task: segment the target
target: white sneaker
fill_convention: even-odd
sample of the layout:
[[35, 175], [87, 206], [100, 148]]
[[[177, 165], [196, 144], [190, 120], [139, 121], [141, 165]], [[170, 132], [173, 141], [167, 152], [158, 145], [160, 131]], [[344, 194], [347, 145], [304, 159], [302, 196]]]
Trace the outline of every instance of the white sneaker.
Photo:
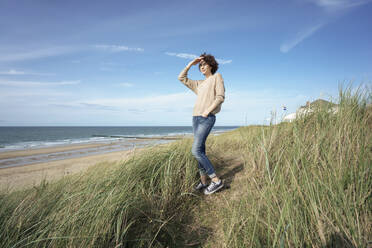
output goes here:
[[200, 181], [198, 185], [194, 187], [196, 191], [197, 190], [201, 190], [207, 187], [209, 185], [205, 184], [204, 184], [201, 182]]
[[223, 187], [224, 185], [221, 179], [218, 183], [217, 181], [217, 183], [212, 181], [208, 187], [204, 190], [204, 194], [207, 195], [211, 194], [217, 191]]

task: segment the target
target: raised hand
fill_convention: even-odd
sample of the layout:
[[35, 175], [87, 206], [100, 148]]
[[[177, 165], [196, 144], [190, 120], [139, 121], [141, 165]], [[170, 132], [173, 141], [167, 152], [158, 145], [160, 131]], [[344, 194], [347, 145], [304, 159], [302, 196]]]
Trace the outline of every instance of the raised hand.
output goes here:
[[188, 64], [191, 65], [189, 66], [195, 65], [199, 63], [200, 63], [200, 62], [203, 58], [204, 57], [199, 57], [197, 58], [196, 58]]

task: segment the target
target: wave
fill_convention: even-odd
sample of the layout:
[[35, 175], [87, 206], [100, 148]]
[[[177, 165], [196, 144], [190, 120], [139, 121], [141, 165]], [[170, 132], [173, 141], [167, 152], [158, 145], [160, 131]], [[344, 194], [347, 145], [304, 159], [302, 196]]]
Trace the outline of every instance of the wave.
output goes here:
[[11, 144], [7, 144], [3, 145], [0, 147], [0, 151], [19, 150], [28, 149], [47, 148], [56, 146], [73, 145], [83, 144], [96, 143], [111, 143], [119, 140], [121, 139], [110, 137], [92, 137], [88, 138], [72, 139], [67, 139], [51, 141], [35, 141], [19, 142]]

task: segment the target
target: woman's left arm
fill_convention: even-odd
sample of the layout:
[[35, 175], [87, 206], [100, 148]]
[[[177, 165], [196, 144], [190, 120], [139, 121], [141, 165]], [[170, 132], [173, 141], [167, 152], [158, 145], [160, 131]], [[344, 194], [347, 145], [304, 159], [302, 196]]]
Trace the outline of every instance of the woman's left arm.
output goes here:
[[217, 73], [216, 78], [215, 92], [216, 92], [215, 100], [213, 102], [205, 111], [202, 115], [203, 117], [207, 117], [214, 109], [224, 102], [225, 96], [225, 92], [224, 81], [220, 73]]

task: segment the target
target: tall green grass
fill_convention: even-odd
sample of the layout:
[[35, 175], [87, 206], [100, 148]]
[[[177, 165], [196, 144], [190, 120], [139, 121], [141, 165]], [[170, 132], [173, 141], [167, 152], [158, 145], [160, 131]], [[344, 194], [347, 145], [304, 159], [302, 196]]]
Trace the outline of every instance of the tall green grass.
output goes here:
[[94, 167], [84, 174], [66, 177], [58, 182], [48, 184], [44, 183], [32, 189], [0, 195], [0, 247], [149, 247], [162, 247], [165, 243], [176, 247], [180, 241], [180, 237], [189, 218], [189, 210], [194, 200], [189, 194], [195, 181], [196, 165], [189, 151], [191, 147], [191, 140], [186, 140], [168, 146], [151, 148], [141, 153], [124, 163], [113, 165], [106, 165], [102, 164]]
[[239, 129], [240, 139], [235, 137], [241, 148], [245, 163], [245, 169], [236, 188], [240, 195], [239, 199], [226, 198], [223, 203], [229, 207], [220, 208], [217, 216], [223, 229], [224, 237], [214, 241], [221, 247], [366, 247], [368, 242], [372, 240], [371, 224], [372, 220], [372, 202], [371, 198], [372, 182], [371, 178], [372, 160], [372, 109], [366, 105], [371, 98], [371, 92], [360, 88], [354, 92], [349, 88], [340, 92], [338, 112], [334, 115], [328, 107], [318, 108], [312, 113], [303, 116], [292, 123], [285, 123], [267, 128], [261, 127]]
[[35, 188], [13, 192], [3, 192], [0, 196], [0, 247], [188, 247], [192, 246], [213, 247], [366, 247], [368, 241], [372, 240], [371, 219], [372, 215], [371, 182], [372, 148], [372, 108], [366, 104], [371, 100], [371, 90], [358, 90], [354, 93], [349, 88], [340, 92], [338, 112], [332, 115], [327, 106], [321, 106], [312, 113], [305, 115], [293, 122], [270, 126], [256, 126], [242, 127], [232, 132], [209, 138], [207, 148], [210, 156], [220, 172], [228, 167], [227, 158], [236, 158], [242, 161], [245, 169], [232, 176], [224, 174], [231, 188], [205, 198], [195, 195], [191, 189], [197, 178], [197, 164], [190, 152], [192, 139], [186, 139], [164, 146], [151, 148], [134, 156], [128, 161], [115, 164], [101, 164], [93, 167], [84, 173], [67, 177], [52, 183], [44, 182]]

